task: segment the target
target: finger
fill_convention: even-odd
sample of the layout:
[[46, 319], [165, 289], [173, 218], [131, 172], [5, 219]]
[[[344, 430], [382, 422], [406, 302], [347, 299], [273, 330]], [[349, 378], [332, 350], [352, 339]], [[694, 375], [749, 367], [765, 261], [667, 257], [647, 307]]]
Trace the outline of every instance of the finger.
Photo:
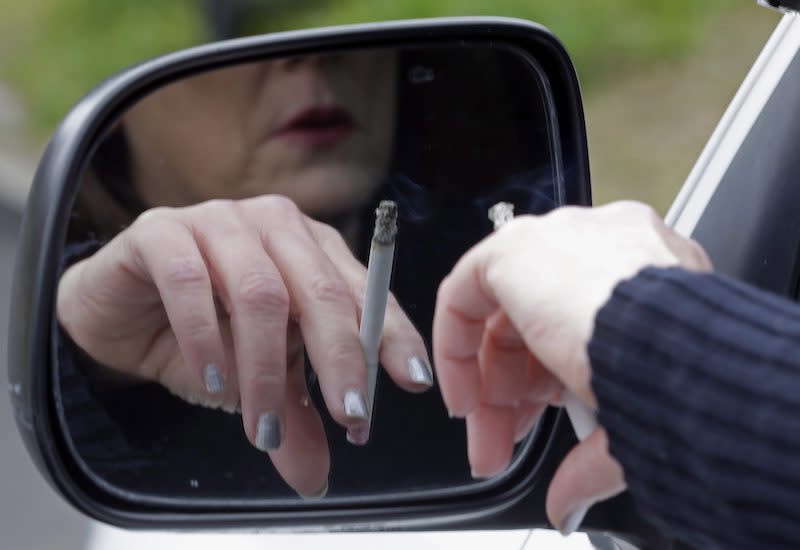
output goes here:
[[543, 367], [539, 361], [530, 353], [525, 343], [505, 313], [497, 311], [486, 321], [485, 330], [478, 354], [481, 373], [481, 402], [489, 404], [515, 406], [523, 400], [546, 402], [554, 398], [561, 385], [553, 375]]
[[557, 470], [550, 484], [546, 504], [548, 516], [553, 524], [566, 535], [577, 529], [589, 507], [596, 502], [609, 498], [623, 491], [625, 487], [623, 472], [619, 464], [608, 452], [607, 432], [602, 427], [597, 429], [586, 439], [570, 451]]
[[212, 291], [211, 279], [206, 265], [192, 234], [186, 226], [159, 209], [147, 212], [138, 219], [129, 235], [129, 244], [142, 278], [151, 278], [157, 288], [184, 360], [209, 393], [222, 393], [228, 373]]
[[481, 343], [478, 352], [478, 356], [481, 375], [481, 403], [514, 406], [525, 397], [526, 390], [525, 386], [527, 365], [530, 354], [521, 338], [501, 310], [498, 310], [486, 320]]
[[713, 265], [708, 255], [701, 245], [696, 241], [690, 238], [684, 237], [679, 234], [671, 227], [667, 225], [659, 218], [655, 223], [657, 230], [670, 250], [678, 259], [683, 267], [693, 271], [708, 272], [713, 271]]
[[325, 402], [330, 414], [336, 421], [350, 430], [360, 432], [359, 442], [364, 442], [368, 427], [369, 410], [366, 400], [366, 372], [364, 356], [359, 340], [356, 306], [349, 288], [330, 260], [317, 244], [302, 214], [290, 200], [274, 196], [241, 203], [244, 216], [258, 229], [264, 247], [280, 271], [289, 291], [292, 317], [299, 323], [311, 363], [318, 377]]
[[[147, 376], [147, 378], [154, 379], [170, 390], [174, 394], [190, 403], [212, 408], [220, 408], [230, 413], [241, 413], [241, 397], [235, 368], [230, 369], [222, 392], [209, 394], [202, 383], [191, 369], [186, 368], [185, 362], [180, 352], [174, 333], [171, 332], [153, 342], [151, 357], [154, 364], [166, 364], [159, 372], [157, 377]], [[225, 364], [232, 366], [236, 365], [229, 319], [219, 319], [219, 324], [225, 356]]]
[[[130, 240], [127, 232], [123, 232], [91, 256], [73, 264], [62, 275], [58, 285], [57, 306], [57, 317], [62, 326], [78, 344], [99, 362], [114, 368], [143, 375], [141, 368], [150, 350], [133, 336], [145, 331], [154, 334], [169, 332], [169, 323], [164, 314], [161, 299], [149, 274], [141, 272], [141, 264], [136, 264], [130, 252]], [[119, 319], [126, 319], [125, 323], [119, 323]]]
[[303, 346], [299, 345], [290, 355], [288, 361], [285, 414], [286, 430], [284, 440], [279, 449], [268, 451], [271, 460], [282, 478], [300, 495], [306, 498], [322, 498], [327, 492], [330, 467], [330, 455], [321, 418], [308, 395], [303, 365], [304, 359]]
[[433, 323], [433, 348], [435, 368], [445, 405], [452, 416], [465, 417], [477, 408], [480, 398], [481, 376], [478, 357], [479, 346], [482, 340], [486, 320], [496, 311], [497, 305], [495, 297], [487, 292], [487, 285], [481, 284], [483, 267], [485, 260], [482, 247], [478, 245], [466, 254], [439, 286]]
[[[419, 392], [429, 389], [434, 383], [432, 370], [423, 339], [393, 294], [389, 293], [380, 348], [380, 361], [388, 374], [397, 385], [408, 391]], [[324, 224], [311, 220], [309, 222], [317, 241], [346, 280], [353, 293], [360, 319], [363, 309], [366, 286], [367, 270], [354, 256], [338, 231]]]
[[507, 468], [511, 460], [514, 444], [514, 434], [516, 422], [516, 409], [511, 407], [481, 405], [466, 417], [468, 457], [472, 472], [472, 476], [476, 478], [489, 478], [499, 474]]
[[289, 309], [289, 295], [278, 269], [265, 252], [258, 238], [237, 219], [237, 213], [231, 204], [222, 202], [205, 203], [200, 210], [194, 210], [193, 227], [203, 254], [207, 259], [217, 293], [230, 318], [237, 376], [239, 381], [242, 413], [246, 433], [251, 442], [262, 451], [279, 448], [286, 429], [284, 411], [286, 376], [286, 344]]
[[523, 401], [516, 407], [516, 417], [514, 433], [514, 442], [518, 443], [529, 435], [538, 422], [548, 403], [540, 402], [533, 402]]

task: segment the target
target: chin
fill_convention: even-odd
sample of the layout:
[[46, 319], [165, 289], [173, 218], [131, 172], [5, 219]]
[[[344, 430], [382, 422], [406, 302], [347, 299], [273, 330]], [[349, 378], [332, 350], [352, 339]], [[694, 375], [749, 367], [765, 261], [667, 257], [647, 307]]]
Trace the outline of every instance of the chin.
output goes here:
[[311, 215], [327, 216], [344, 214], [351, 210], [355, 214], [373, 198], [384, 178], [384, 172], [357, 170], [347, 166], [335, 167], [327, 166], [314, 169], [287, 179], [279, 187], [284, 191], [280, 192], [293, 199], [302, 210]]

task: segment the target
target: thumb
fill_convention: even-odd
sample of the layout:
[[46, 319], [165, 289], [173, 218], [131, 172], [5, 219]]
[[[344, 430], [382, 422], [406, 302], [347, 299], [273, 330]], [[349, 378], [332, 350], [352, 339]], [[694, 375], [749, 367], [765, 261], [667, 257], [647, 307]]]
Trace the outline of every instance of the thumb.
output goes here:
[[600, 426], [588, 437], [569, 452], [562, 462], [551, 481], [547, 497], [546, 508], [549, 519], [566, 537], [578, 528], [590, 506], [599, 501], [615, 496], [626, 489], [621, 465], [608, 453], [608, 442], [606, 430]]

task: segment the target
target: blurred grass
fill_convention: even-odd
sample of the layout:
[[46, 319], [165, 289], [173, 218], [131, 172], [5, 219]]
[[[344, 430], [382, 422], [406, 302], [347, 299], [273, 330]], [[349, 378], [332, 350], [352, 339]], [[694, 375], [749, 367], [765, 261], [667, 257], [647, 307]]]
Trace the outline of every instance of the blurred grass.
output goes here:
[[112, 74], [136, 62], [199, 42], [203, 34], [201, 20], [193, 3], [188, 1], [128, 0], [0, 0], [0, 78], [5, 79], [25, 101], [34, 135], [49, 132], [60, 120], [74, 103], [94, 86]]
[[582, 79], [590, 86], [605, 78], [613, 78], [619, 67], [634, 67], [644, 62], [680, 55], [694, 42], [702, 28], [705, 16], [731, 4], [731, 0], [659, 0], [644, 2], [640, 0], [439, 0], [339, 0], [335, 2], [317, 5], [262, 23], [270, 29], [299, 28], [322, 25], [409, 18], [463, 15], [490, 15], [518, 17], [539, 22], [552, 29], [566, 45], [577, 64]]
[[[251, 16], [245, 23], [244, 35], [337, 24], [409, 18], [466, 15], [500, 15], [530, 19], [548, 26], [565, 44], [575, 62], [584, 90], [595, 204], [623, 198], [646, 201], [664, 214], [741, 80], [779, 18], [773, 11], [757, 8], [751, 0], [381, 0], [225, 0], [262, 5], [261, 16]], [[121, 69], [149, 58], [208, 40], [208, 24], [200, 9], [200, 0], [11, 0], [0, 0], [0, 85], [8, 84], [24, 102], [30, 135], [13, 137], [22, 144], [41, 144], [74, 103], [99, 82]]]
[[[34, 136], [41, 137], [50, 131], [77, 100], [101, 80], [129, 65], [163, 53], [203, 42], [207, 38], [198, 0], [26, 0], [0, 0], [0, 80], [6, 80], [25, 100]], [[584, 86], [589, 93], [599, 85], [617, 78], [622, 74], [650, 64], [679, 57], [690, 48], [702, 34], [707, 17], [735, 4], [752, 4], [752, 0], [664, 0], [643, 2], [639, 0], [492, 0], [339, 0], [335, 1], [277, 2], [266, 2], [261, 16], [252, 18], [246, 27], [250, 33], [379, 20], [460, 15], [503, 15], [535, 20], [549, 27], [561, 38], [574, 58]]]
[[753, 3], [731, 2], [731, 9], [716, 14], [707, 24], [701, 41], [689, 55], [640, 68], [609, 84], [594, 90], [584, 98], [591, 164], [594, 204], [600, 204], [621, 199], [638, 200], [649, 204], [665, 214], [732, 98], [780, 18], [777, 12], [756, 7]]

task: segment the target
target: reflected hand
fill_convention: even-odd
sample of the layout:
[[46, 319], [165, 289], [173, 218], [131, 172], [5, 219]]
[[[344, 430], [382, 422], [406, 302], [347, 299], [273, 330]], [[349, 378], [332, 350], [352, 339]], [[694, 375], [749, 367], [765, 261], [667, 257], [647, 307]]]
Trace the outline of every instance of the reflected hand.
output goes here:
[[[366, 281], [366, 268], [355, 259], [337, 230], [305, 216], [291, 200], [281, 196], [266, 196], [238, 201], [212, 201], [185, 208], [158, 208], [149, 210], [94, 255], [70, 267], [59, 281], [57, 311], [59, 322], [77, 344], [102, 365], [160, 383], [186, 401], [232, 411], [241, 408], [245, 433], [253, 445], [268, 453], [280, 475], [302, 496], [318, 496], [326, 490], [330, 461], [322, 420], [308, 398], [303, 365], [305, 346], [318, 377], [325, 404], [333, 418], [348, 430], [348, 439], [363, 445], [367, 437], [366, 369], [357, 331]], [[410, 358], [428, 359], [423, 341], [393, 296], [387, 307], [380, 359], [388, 374], [400, 387], [413, 392], [427, 390], [433, 379], [411, 369]]]
[[[678, 265], [691, 270], [712, 270], [710, 261], [698, 243], [679, 236], [648, 207], [634, 203], [618, 203], [594, 209], [564, 207], [542, 217], [519, 216], [465, 254], [439, 288], [433, 330], [434, 360], [445, 403], [452, 416], [466, 417], [469, 458], [475, 477], [490, 477], [508, 467], [515, 442], [528, 432], [547, 403], [559, 405], [565, 387], [594, 409], [598, 406], [590, 386], [591, 367], [587, 353], [597, 311], [608, 301], [616, 285], [646, 267]], [[548, 517], [563, 531], [570, 513], [621, 492], [625, 486], [621, 467], [609, 454], [605, 430], [600, 427], [566, 456], [551, 482], [547, 499]]]

